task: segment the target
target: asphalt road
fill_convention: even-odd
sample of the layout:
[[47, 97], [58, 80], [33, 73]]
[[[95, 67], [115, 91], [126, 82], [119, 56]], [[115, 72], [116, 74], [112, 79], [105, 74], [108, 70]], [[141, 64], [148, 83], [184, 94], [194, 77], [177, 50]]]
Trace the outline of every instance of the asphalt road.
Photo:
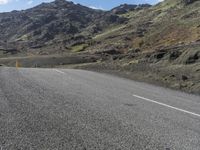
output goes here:
[[35, 69], [0, 68], [0, 150], [96, 150], [191, 150], [200, 150], [200, 97], [146, 84], [133, 81], [108, 75], [79, 70]]

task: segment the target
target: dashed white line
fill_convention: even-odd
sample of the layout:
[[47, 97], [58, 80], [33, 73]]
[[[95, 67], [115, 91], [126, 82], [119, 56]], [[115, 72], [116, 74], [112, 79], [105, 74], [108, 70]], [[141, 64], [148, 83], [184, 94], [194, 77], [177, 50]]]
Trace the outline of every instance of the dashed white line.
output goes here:
[[65, 73], [59, 70], [55, 69], [56, 72], [63, 74], [65, 74]]
[[189, 114], [195, 116], [200, 117], [200, 114], [195, 113], [182, 109], [172, 106], [159, 102], [153, 100], [143, 97], [137, 95], [133, 95], [134, 97], [145, 100], [146, 101], [157, 104], [163, 106], [173, 109], [179, 111]]

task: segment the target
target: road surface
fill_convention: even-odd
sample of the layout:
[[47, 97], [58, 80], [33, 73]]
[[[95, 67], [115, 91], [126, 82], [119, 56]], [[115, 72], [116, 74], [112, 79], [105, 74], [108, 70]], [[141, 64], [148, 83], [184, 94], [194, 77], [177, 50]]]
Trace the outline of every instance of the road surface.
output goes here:
[[0, 150], [200, 150], [200, 97], [150, 85], [108, 75], [81, 70], [43, 69], [27, 69], [5, 68], [0, 68]]

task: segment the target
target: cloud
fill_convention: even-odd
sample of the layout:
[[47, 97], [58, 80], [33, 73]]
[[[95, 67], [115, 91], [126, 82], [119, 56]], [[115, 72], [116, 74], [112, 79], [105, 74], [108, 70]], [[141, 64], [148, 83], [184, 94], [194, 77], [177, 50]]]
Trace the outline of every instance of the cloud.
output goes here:
[[0, 5], [2, 5], [6, 4], [11, 0], [0, 0]]

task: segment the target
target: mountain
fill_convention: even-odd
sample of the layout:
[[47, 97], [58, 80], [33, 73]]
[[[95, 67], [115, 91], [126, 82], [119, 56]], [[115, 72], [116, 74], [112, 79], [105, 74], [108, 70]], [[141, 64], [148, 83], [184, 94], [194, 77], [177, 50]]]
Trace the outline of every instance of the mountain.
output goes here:
[[[43, 3], [40, 5], [30, 9], [22, 11], [15, 11], [8, 13], [0, 13], [0, 40], [4, 49], [10, 49], [15, 48], [17, 53], [23, 53], [29, 51], [37, 51], [36, 49], [43, 49], [42, 51], [38, 51], [40, 53], [51, 53], [51, 52], [43, 50], [48, 47], [53, 49], [53, 53], [58, 53], [61, 51], [67, 51], [68, 47], [87, 40], [91, 39], [91, 36], [99, 32], [103, 29], [112, 24], [116, 24], [121, 23], [126, 20], [116, 15], [99, 10], [95, 10], [84, 6], [63, 0], [57, 0], [51, 3]], [[9, 44], [9, 48], [5, 47]]]
[[[15, 11], [7, 13], [0, 13], [0, 57], [17, 56], [32, 56], [56, 54], [61, 55], [67, 55], [76, 54], [74, 55], [88, 54], [100, 57], [98, 65], [106, 69], [115, 69], [134, 72], [134, 78], [141, 79], [147, 81], [158, 82], [171, 87], [188, 91], [200, 93], [200, 4], [200, 0], [166, 0], [153, 6], [147, 4], [137, 5], [132, 5], [124, 4], [112, 9], [108, 11], [96, 10], [71, 2], [63, 0], [57, 0], [50, 3], [45, 3], [30, 9], [22, 11]], [[97, 64], [93, 64], [95, 69]]]

